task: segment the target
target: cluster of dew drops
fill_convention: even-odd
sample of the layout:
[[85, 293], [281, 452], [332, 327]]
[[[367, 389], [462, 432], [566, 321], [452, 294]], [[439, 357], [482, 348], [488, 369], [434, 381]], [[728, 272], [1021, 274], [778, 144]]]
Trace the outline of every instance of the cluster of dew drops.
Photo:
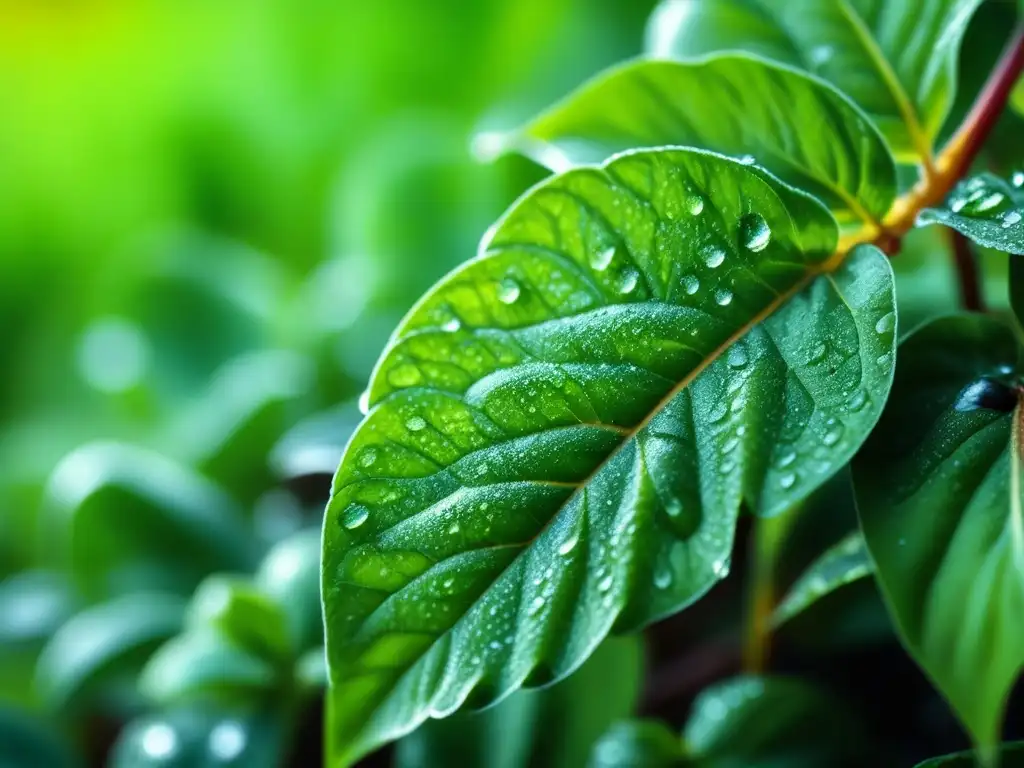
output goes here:
[[[972, 218], [980, 218], [991, 219], [997, 216], [1003, 229], [1008, 229], [1019, 224], [1024, 216], [1024, 211], [1014, 205], [1012, 200], [1002, 191], [996, 188], [984, 177], [976, 177], [960, 184], [949, 200], [949, 208], [953, 213]], [[1024, 170], [1013, 173], [1010, 180], [1013, 187], [1019, 189], [1024, 188]]]

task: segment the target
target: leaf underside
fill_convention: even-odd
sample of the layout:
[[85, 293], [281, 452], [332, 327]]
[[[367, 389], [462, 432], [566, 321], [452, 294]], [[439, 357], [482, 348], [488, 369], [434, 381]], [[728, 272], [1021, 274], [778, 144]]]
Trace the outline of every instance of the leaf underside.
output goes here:
[[778, 513], [809, 494], [848, 460], [876, 421], [891, 381], [896, 330], [891, 270], [882, 253], [868, 246], [832, 262], [837, 224], [820, 205], [758, 169], [706, 152], [679, 149], [630, 153], [553, 178], [528, 193], [497, 226], [478, 257], [447, 277], [406, 317], [378, 365], [368, 391], [372, 409], [345, 451], [325, 521], [323, 583], [332, 685], [332, 751], [346, 762], [432, 718], [501, 697], [520, 686], [560, 678], [575, 669], [609, 631], [636, 627], [688, 605], [726, 574], [740, 504], [763, 516]]

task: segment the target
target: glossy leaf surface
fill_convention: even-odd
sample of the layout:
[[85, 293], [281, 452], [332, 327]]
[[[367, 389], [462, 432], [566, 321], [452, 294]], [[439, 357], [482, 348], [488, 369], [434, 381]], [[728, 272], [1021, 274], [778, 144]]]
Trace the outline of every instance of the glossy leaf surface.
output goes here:
[[462, 714], [445, 720], [426, 723], [398, 744], [396, 760], [397, 768], [432, 768], [443, 765], [457, 765], [461, 768], [535, 768], [585, 765], [593, 745], [614, 722], [632, 715], [639, 699], [643, 668], [641, 642], [638, 636], [607, 640], [583, 666], [564, 681], [543, 690], [518, 692], [496, 706], [477, 713]]
[[681, 738], [661, 722], [638, 720], [617, 723], [595, 744], [588, 764], [589, 768], [670, 768], [687, 764]]
[[937, 223], [953, 228], [980, 245], [1012, 254], [1024, 255], [1024, 173], [1015, 173], [1008, 182], [988, 173], [983, 173], [959, 184], [948, 198], [944, 207], [923, 210], [918, 219], [918, 225]]
[[827, 0], [665, 0], [652, 16], [648, 27], [647, 50], [658, 57], [686, 58], [724, 50], [745, 50], [802, 68], [832, 82], [858, 104], [872, 117], [900, 159], [911, 162], [931, 152], [931, 147], [952, 104], [956, 86], [956, 69], [963, 32], [981, 0]]
[[[978, 764], [978, 755], [974, 752], [962, 752], [956, 754], [933, 758], [919, 764], [916, 768], [975, 768]], [[1004, 743], [999, 750], [1000, 761], [999, 765], [1003, 768], [1022, 768], [1024, 764], [1024, 742]]]
[[796, 70], [750, 56], [734, 54], [687, 62], [638, 60], [614, 68], [602, 74], [509, 138], [509, 145], [558, 170], [585, 162], [598, 162], [625, 148], [689, 145], [737, 156], [748, 155], [778, 176], [826, 201], [841, 220], [880, 221], [888, 211], [897, 190], [894, 162], [880, 134], [867, 117], [831, 85]]
[[935, 320], [909, 337], [900, 347], [901, 364], [883, 420], [855, 463], [854, 474], [864, 537], [876, 566], [877, 579], [908, 650], [945, 695], [979, 746], [987, 750], [998, 742], [1004, 702], [1024, 662], [1024, 518], [1021, 513], [1020, 414], [1017, 393], [1006, 383], [1018, 358], [1014, 334], [998, 321], [982, 316], [962, 315]]
[[757, 169], [705, 151], [677, 149], [628, 153], [603, 166], [576, 169], [534, 188], [500, 221], [476, 258], [435, 286], [403, 322], [378, 365], [367, 395], [372, 409], [346, 449], [325, 523], [323, 581], [334, 703], [334, 756], [342, 764], [434, 716], [449, 715], [469, 699], [483, 703], [528, 683], [562, 677], [577, 667], [612, 628], [630, 629], [685, 607], [726, 574], [740, 503], [762, 516], [776, 514], [808, 495], [847, 461], [874, 424], [891, 381], [896, 329], [891, 271], [880, 251], [862, 246], [841, 262], [830, 259], [838, 238], [835, 222], [821, 206]]
[[822, 554], [793, 585], [776, 610], [773, 618], [776, 625], [781, 624], [801, 613], [820, 599], [841, 587], [872, 574], [872, 564], [862, 536], [859, 531], [851, 534]]
[[140, 592], [113, 600], [88, 609], [74, 616], [57, 631], [42, 651], [36, 667], [36, 687], [40, 697], [51, 709], [63, 710], [127, 665], [142, 665], [146, 655], [161, 642], [179, 630], [182, 624], [185, 606], [181, 599], [172, 595]]

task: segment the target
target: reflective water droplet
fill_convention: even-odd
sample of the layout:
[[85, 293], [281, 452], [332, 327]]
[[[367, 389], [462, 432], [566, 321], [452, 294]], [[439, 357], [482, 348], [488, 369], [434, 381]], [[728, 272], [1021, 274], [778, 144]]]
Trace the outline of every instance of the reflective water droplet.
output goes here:
[[378, 452], [376, 448], [368, 447], [361, 452], [359, 459], [359, 463], [362, 467], [367, 468], [371, 467], [378, 460]]
[[809, 53], [809, 60], [813, 67], [818, 68], [822, 67], [830, 61], [834, 54], [834, 50], [832, 46], [828, 45], [820, 45], [813, 47]]
[[784, 489], [789, 489], [793, 487], [797, 479], [795, 473], [790, 472], [782, 475], [779, 480], [779, 485]]
[[875, 327], [876, 333], [883, 334], [892, 332], [895, 326], [896, 320], [895, 313], [889, 312], [878, 320]]
[[602, 579], [598, 584], [598, 590], [602, 593], [606, 592], [610, 590], [612, 586], [614, 581], [612, 575], [609, 574]]
[[542, 610], [546, 602], [545, 598], [538, 596], [533, 599], [528, 610], [528, 616], [534, 616]]
[[678, 498], [672, 498], [665, 504], [665, 510], [668, 515], [673, 518], [679, 517], [683, 511], [683, 504]]
[[406, 421], [406, 428], [412, 432], [417, 432], [421, 431], [427, 427], [427, 423], [425, 419], [419, 416], [413, 416]]
[[836, 423], [828, 428], [822, 439], [823, 445], [830, 447], [838, 443], [844, 431], [844, 426], [840, 423]]
[[954, 409], [959, 412], [966, 412], [983, 409], [1007, 412], [1013, 411], [1018, 401], [1017, 393], [1011, 388], [1000, 382], [983, 378], [968, 385], [960, 392], [954, 404]]
[[627, 268], [620, 276], [617, 283], [617, 289], [622, 294], [627, 294], [632, 292], [637, 286], [639, 278], [639, 274], [637, 270], [632, 268]]
[[728, 357], [727, 357], [729, 365], [734, 368], [743, 368], [747, 363], [748, 359], [746, 351], [742, 345], [733, 345], [729, 350]]
[[726, 454], [730, 453], [735, 450], [739, 443], [739, 439], [735, 437], [731, 437], [722, 445], [721, 450], [721, 454]]
[[727, 306], [733, 301], [733, 293], [727, 289], [718, 289], [715, 293], [715, 299], [717, 304], [721, 306]]
[[796, 452], [792, 450], [788, 450], [780, 455], [776, 463], [779, 468], [784, 468], [792, 464], [796, 460], [797, 456]]
[[569, 555], [577, 545], [578, 541], [578, 533], [574, 533], [569, 536], [559, 545], [558, 550], [559, 554], [563, 556]]
[[856, 390], [847, 402], [847, 408], [851, 411], [856, 412], [862, 410], [867, 402], [867, 393], [863, 390]]
[[688, 196], [686, 200], [686, 206], [688, 211], [693, 215], [698, 215], [704, 210], [704, 199], [699, 195], [694, 194]]
[[1011, 178], [1011, 182], [1014, 187], [1024, 187], [1024, 172], [1018, 171], [1012, 174]]
[[461, 328], [461, 321], [457, 318], [454, 317], [449, 320], [443, 324], [442, 329], [447, 332], [458, 332]]
[[709, 246], [703, 252], [704, 259], [706, 264], [709, 268], [717, 268], [723, 263], [727, 255], [725, 251], [717, 247]]
[[344, 512], [342, 518], [342, 524], [347, 529], [356, 529], [366, 522], [369, 516], [369, 511], [367, 507], [359, 504], [351, 504]]
[[671, 584], [673, 580], [673, 572], [667, 567], [658, 567], [655, 571], [653, 579], [654, 585], [659, 589], [667, 589]]
[[448, 535], [455, 535], [459, 533], [461, 529], [459, 523], [455, 521], [448, 529]]
[[389, 372], [388, 377], [389, 382], [394, 386], [399, 388], [403, 388], [415, 386], [422, 381], [422, 374], [420, 370], [416, 365], [409, 363], [403, 363], [398, 365]]
[[825, 359], [827, 352], [827, 347], [826, 343], [821, 341], [814, 344], [810, 351], [808, 359], [808, 363], [813, 365], [821, 362]]
[[520, 298], [521, 292], [521, 287], [515, 279], [511, 278], [505, 278], [498, 283], [498, 300], [507, 305], [513, 304]]
[[725, 401], [717, 401], [707, 415], [708, 419], [711, 423], [717, 423], [723, 420], [726, 416], [728, 412], [728, 407]]
[[603, 271], [607, 269], [612, 262], [616, 253], [615, 247], [609, 247], [604, 249], [595, 251], [591, 254], [590, 265], [597, 271]]
[[737, 161], [745, 165], [751, 165], [755, 163], [756, 159], [753, 155], [749, 154], [745, 154], [738, 157]]
[[360, 395], [358, 399], [358, 406], [362, 415], [368, 415], [370, 409], [369, 400], [370, 395], [369, 390], [364, 390]]
[[740, 222], [740, 233], [741, 241], [745, 248], [753, 252], [759, 252], [765, 249], [771, 240], [771, 231], [764, 217], [757, 213], [751, 213], [744, 216]]
[[729, 575], [730, 567], [730, 563], [728, 559], [721, 559], [715, 561], [712, 565], [713, 573], [720, 578], [724, 578]]
[[883, 368], [887, 368], [891, 366], [893, 360], [893, 356], [891, 352], [889, 353], [885, 353], [881, 355], [876, 359], [876, 363]]
[[1003, 216], [1001, 226], [1002, 228], [1007, 229], [1017, 224], [1021, 221], [1022, 213], [1016, 210], [1007, 211]]
[[682, 278], [682, 286], [687, 295], [694, 295], [700, 288], [700, 282], [698, 278], [693, 275], [687, 275]]

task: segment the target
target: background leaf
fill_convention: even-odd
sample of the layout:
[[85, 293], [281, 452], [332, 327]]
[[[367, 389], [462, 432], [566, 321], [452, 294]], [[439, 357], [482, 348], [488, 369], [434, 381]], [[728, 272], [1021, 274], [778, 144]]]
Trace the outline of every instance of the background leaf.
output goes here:
[[1019, 411], [1018, 396], [1008, 383], [1017, 360], [1017, 348], [1012, 332], [998, 321], [982, 316], [963, 315], [934, 320], [908, 338], [900, 347], [900, 364], [890, 399], [880, 424], [855, 463], [854, 474], [864, 537], [876, 566], [876, 576], [906, 647], [947, 698], [981, 749], [988, 750], [998, 743], [1004, 702], [1024, 663], [1020, 621], [1024, 613], [1024, 520], [1021, 513]]
[[803, 68], [835, 84], [872, 117], [901, 162], [914, 162], [929, 153], [953, 101], [960, 44], [968, 22], [981, 0], [891, 0], [885, 3], [864, 0], [665, 0], [650, 18], [647, 34], [647, 51], [659, 57], [691, 57], [729, 49], [746, 50]]
[[527, 683], [565, 676], [613, 627], [632, 628], [687, 606], [727, 572], [735, 518], [744, 500], [756, 514], [774, 515], [805, 497], [845, 463], [874, 423], [891, 381], [895, 334], [892, 274], [882, 253], [865, 246], [839, 264], [828, 261], [836, 242], [836, 224], [821, 207], [755, 168], [707, 152], [667, 150], [630, 153], [601, 168], [577, 169], [537, 187], [502, 219], [478, 258], [443, 280], [408, 315], [379, 363], [368, 392], [372, 410], [347, 447], [325, 524], [323, 582], [333, 694], [333, 755], [343, 763], [436, 714], [449, 714], [467, 700], [485, 702]]
[[191, 627], [200, 629], [207, 625], [214, 628], [226, 638], [240, 647], [273, 662], [280, 662], [290, 657], [291, 647], [284, 611], [277, 603], [263, 594], [245, 579], [214, 575], [205, 580], [197, 590], [189, 607], [187, 624]]
[[989, 173], [984, 173], [959, 183], [947, 200], [945, 207], [925, 209], [919, 216], [918, 225], [937, 223], [953, 228], [980, 245], [1013, 254], [1024, 255], [1024, 173], [1016, 173], [1008, 183]]
[[861, 578], [871, 575], [873, 567], [861, 533], [857, 531], [849, 535], [822, 554], [796, 582], [776, 609], [773, 618], [776, 625], [782, 624], [805, 610], [823, 597], [837, 589]]
[[[934, 758], [919, 764], [916, 768], [974, 768], [978, 763], [978, 755], [974, 752], [963, 752], [957, 754]], [[1003, 744], [1000, 749], [1000, 761], [999, 765], [1003, 768], [1019, 768], [1024, 765], [1024, 742], [1008, 744]]]
[[73, 768], [81, 765], [59, 733], [55, 732], [53, 728], [21, 712], [0, 707], [0, 764], [6, 768], [38, 767], [53, 768]]
[[319, 528], [300, 531], [279, 543], [266, 555], [253, 580], [260, 590], [277, 602], [286, 617], [290, 636], [294, 647], [303, 650], [322, 643], [324, 634], [320, 596], [320, 564], [321, 532]]
[[667, 768], [686, 764], [686, 759], [683, 750], [681, 738], [670, 731], [666, 725], [655, 721], [628, 721], [615, 724], [595, 745], [589, 764], [590, 768]]

